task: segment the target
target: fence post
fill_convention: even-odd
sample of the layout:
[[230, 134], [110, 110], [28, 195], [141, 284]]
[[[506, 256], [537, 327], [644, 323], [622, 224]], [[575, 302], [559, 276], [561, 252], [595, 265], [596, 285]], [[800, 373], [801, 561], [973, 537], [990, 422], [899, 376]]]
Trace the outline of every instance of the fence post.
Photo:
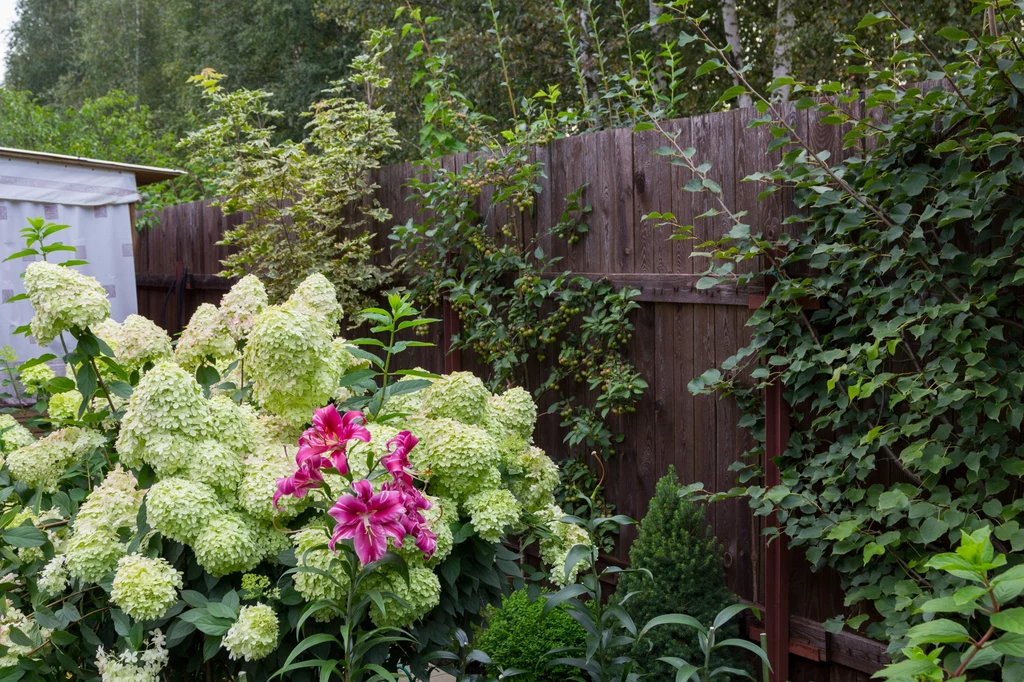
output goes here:
[[[786, 539], [781, 530], [777, 513], [772, 513], [767, 520], [768, 526], [775, 526], [781, 534], [767, 545], [765, 567], [765, 629], [767, 637], [768, 656], [772, 667], [771, 682], [789, 682], [790, 616], [790, 550]], [[766, 419], [765, 430], [765, 483], [768, 488], [781, 484], [781, 472], [776, 462], [784, 453], [789, 439], [789, 408], [784, 397], [784, 388], [780, 380], [776, 380], [766, 388], [764, 394]], [[763, 305], [774, 282], [774, 277], [765, 277], [765, 296], [750, 296], [748, 307], [754, 309]]]
[[[768, 641], [768, 653], [772, 668], [772, 682], [787, 682], [789, 678], [789, 642], [790, 596], [789, 592], [790, 552], [787, 539], [781, 535], [768, 544], [766, 562], [765, 624]], [[781, 484], [781, 472], [774, 460], [784, 452], [789, 436], [789, 410], [783, 396], [783, 386], [778, 380], [765, 389], [766, 429], [765, 471], [767, 488]], [[778, 514], [774, 513], [768, 519], [769, 525], [779, 526]]]

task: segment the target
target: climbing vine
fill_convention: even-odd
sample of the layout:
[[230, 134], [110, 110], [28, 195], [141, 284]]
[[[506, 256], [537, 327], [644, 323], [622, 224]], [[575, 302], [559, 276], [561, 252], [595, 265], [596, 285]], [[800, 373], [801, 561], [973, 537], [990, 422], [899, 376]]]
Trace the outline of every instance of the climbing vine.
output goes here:
[[[743, 422], [764, 438], [760, 391], [773, 382], [781, 382], [794, 413], [790, 439], [780, 459], [781, 484], [768, 487], [760, 479], [763, 448], [756, 448], [739, 464], [742, 488], [759, 514], [777, 513], [785, 536], [818, 568], [829, 566], [841, 575], [849, 610], [828, 624], [833, 630], [847, 625], [889, 642], [890, 655], [920, 662], [899, 670], [951, 671], [1003, 669], [1005, 679], [1024, 680], [1024, 661], [1019, 650], [986, 646], [991, 609], [971, 570], [957, 570], [949, 556], [964, 536], [993, 541], [982, 565], [998, 553], [1013, 566], [1023, 550], [1024, 400], [1024, 244], [1024, 144], [1024, 42], [1018, 5], [983, 1], [975, 15], [925, 38], [887, 10], [866, 16], [858, 30], [891, 31], [894, 50], [884, 62], [862, 50], [856, 36], [846, 36], [842, 48], [853, 74], [867, 79], [869, 90], [849, 92], [839, 81], [808, 85], [785, 78], [772, 82], [771, 91], [792, 90], [792, 105], [751, 88], [740, 70], [722, 101], [750, 92], [759, 112], [749, 126], [768, 126], [782, 160], [774, 170], [749, 176], [772, 201], [791, 196], [798, 211], [774, 237], [727, 204], [709, 166], [671, 135], [662, 153], [694, 174], [685, 190], [709, 194], [718, 205], [706, 215], [729, 220], [728, 233], [701, 249], [711, 258], [700, 288], [727, 282], [749, 287], [769, 277], [765, 304], [752, 314], [753, 342], [691, 383], [691, 390], [736, 395], [747, 411]], [[682, 40], [703, 42], [708, 55], [701, 72], [729, 68], [727, 56], [705, 33], [705, 17], [689, 14], [687, 1], [666, 5], [685, 26]], [[844, 160], [815, 147], [795, 120], [805, 115], [821, 126], [837, 126], [845, 147]], [[1024, 635], [1024, 627], [1005, 613], [1019, 614], [1022, 584], [999, 592], [1000, 628]], [[937, 640], [919, 626], [939, 615], [955, 627], [956, 636]], [[951, 62], [939, 63], [929, 45], [938, 39], [955, 45]], [[688, 235], [692, 229], [670, 213], [649, 216]], [[938, 641], [944, 646], [927, 653], [917, 646]]]
[[[616, 431], [614, 417], [632, 412], [647, 385], [626, 355], [633, 331], [630, 314], [639, 307], [636, 291], [562, 272], [559, 259], [541, 245], [560, 239], [572, 247], [587, 237], [586, 218], [590, 211], [584, 184], [568, 194], [562, 214], [551, 224], [537, 224], [534, 206], [545, 168], [531, 156], [534, 147], [570, 133], [578, 123], [578, 112], [559, 108], [560, 93], [554, 88], [517, 102], [509, 84], [510, 102], [517, 116], [502, 134], [490, 133], [487, 121], [459, 91], [440, 40], [428, 36], [429, 19], [410, 6], [403, 33], [417, 36], [409, 58], [421, 60], [422, 70], [416, 75], [426, 89], [419, 172], [410, 182], [422, 211], [420, 217], [394, 228], [392, 236], [416, 297], [423, 304], [438, 305], [447, 297], [459, 318], [462, 330], [452, 341], [453, 348], [471, 351], [488, 369], [491, 388], [516, 384], [527, 386], [537, 398], [548, 397], [548, 412], [559, 416], [571, 457], [563, 471], [562, 501], [574, 512], [577, 493], [600, 497], [600, 475], [594, 477], [586, 463], [593, 451], [602, 459], [612, 455], [624, 436]], [[445, 154], [474, 151], [461, 167], [453, 168], [442, 159]], [[496, 14], [494, 34], [499, 54], [503, 43]], [[539, 376], [532, 362], [544, 369]]]

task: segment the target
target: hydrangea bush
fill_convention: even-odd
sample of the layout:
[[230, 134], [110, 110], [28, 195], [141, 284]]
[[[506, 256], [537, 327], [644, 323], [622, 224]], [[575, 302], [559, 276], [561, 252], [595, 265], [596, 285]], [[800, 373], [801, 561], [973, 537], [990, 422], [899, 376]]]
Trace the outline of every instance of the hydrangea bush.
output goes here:
[[0, 415], [2, 510], [0, 514], [0, 582], [8, 584], [0, 627], [0, 677], [41, 680], [67, 676], [101, 680], [236, 679], [264, 680], [280, 671], [290, 679], [307, 679], [311, 667], [355, 681], [364, 673], [390, 675], [400, 662], [424, 669], [436, 649], [508, 591], [509, 576], [521, 579], [516, 555], [502, 544], [513, 533], [539, 539], [553, 578], [564, 585], [583, 564], [565, 567], [574, 544], [588, 541], [555, 505], [556, 464], [531, 442], [537, 411], [528, 393], [516, 387], [494, 396], [478, 378], [465, 372], [439, 377], [417, 370], [392, 371], [392, 357], [414, 342], [396, 341], [398, 331], [433, 322], [418, 316], [405, 298], [389, 297], [390, 308], [363, 311], [377, 337], [347, 341], [334, 335], [342, 314], [332, 283], [320, 274], [307, 278], [283, 304], [270, 305], [260, 280], [245, 276], [218, 305], [203, 305], [174, 344], [161, 329], [137, 315], [115, 323], [97, 282], [66, 265], [33, 262], [25, 287], [37, 313], [27, 332], [66, 343], [67, 377], [56, 376], [39, 358], [24, 363], [20, 384], [37, 399], [39, 437], [8, 415]]

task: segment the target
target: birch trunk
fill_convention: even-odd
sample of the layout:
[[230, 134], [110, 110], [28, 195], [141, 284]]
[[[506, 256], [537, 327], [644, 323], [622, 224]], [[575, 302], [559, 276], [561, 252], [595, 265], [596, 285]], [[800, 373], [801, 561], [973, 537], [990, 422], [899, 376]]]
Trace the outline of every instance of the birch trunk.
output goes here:
[[[792, 53], [795, 23], [794, 6], [795, 0], [778, 0], [772, 75], [773, 79], [791, 76], [792, 66]], [[783, 101], [788, 101], [790, 93], [790, 86], [785, 86], [774, 93]]]
[[[739, 19], [737, 11], [736, 0], [722, 0], [721, 10], [725, 35], [727, 43], [730, 47], [733, 65], [737, 69], [742, 69], [744, 62], [742, 41], [740, 35]], [[738, 107], [743, 108], [752, 106], [752, 101], [749, 94], [743, 94], [737, 99]], [[737, 77], [733, 75], [733, 81], [736, 86], [741, 84]]]

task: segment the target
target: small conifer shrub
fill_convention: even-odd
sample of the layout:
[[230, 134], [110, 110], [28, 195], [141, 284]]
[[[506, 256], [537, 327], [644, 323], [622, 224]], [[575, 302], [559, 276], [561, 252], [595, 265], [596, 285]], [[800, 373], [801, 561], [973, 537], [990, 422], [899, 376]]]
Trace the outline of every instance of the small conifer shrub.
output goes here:
[[[642, 572], [621, 574], [614, 597], [620, 601], [630, 592], [637, 592], [625, 602], [624, 607], [635, 623], [644, 623], [659, 615], [677, 613], [690, 615], [702, 623], [711, 623], [720, 610], [736, 601], [727, 586], [722, 561], [722, 551], [706, 519], [703, 507], [680, 496], [682, 487], [673, 467], [658, 483], [647, 513], [640, 524], [638, 536], [630, 550], [631, 567], [650, 571], [651, 577]], [[695, 630], [679, 626], [665, 626], [652, 630], [645, 641], [630, 654], [651, 674], [650, 681], [672, 682], [676, 672], [657, 658], [665, 656], [679, 657], [695, 665], [702, 664], [704, 658], [698, 646]], [[738, 626], [733, 622], [718, 636], [722, 639], [738, 636]], [[743, 662], [734, 660], [729, 665], [744, 668]]]

